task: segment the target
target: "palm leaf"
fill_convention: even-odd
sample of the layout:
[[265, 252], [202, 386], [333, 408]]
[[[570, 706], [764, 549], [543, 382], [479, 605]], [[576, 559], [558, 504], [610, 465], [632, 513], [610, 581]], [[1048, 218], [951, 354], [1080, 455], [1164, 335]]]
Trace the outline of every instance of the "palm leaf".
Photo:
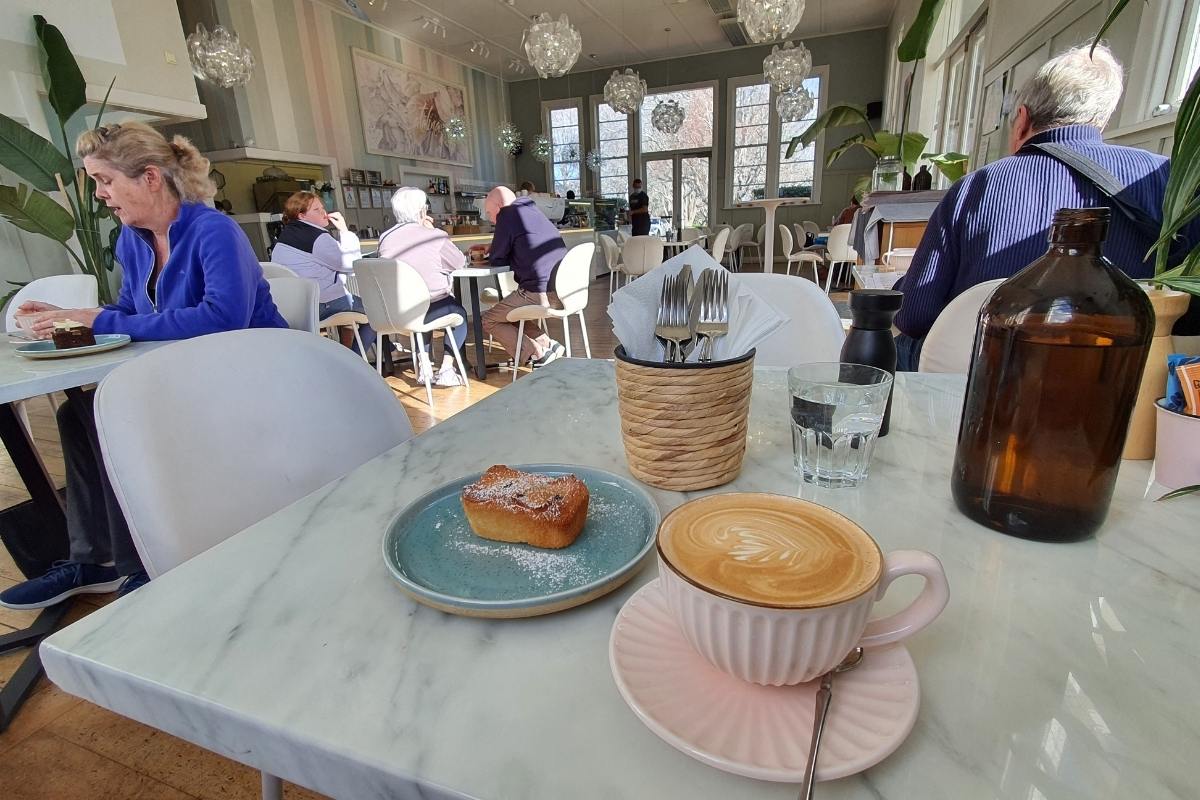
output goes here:
[[75, 229], [75, 220], [68, 211], [45, 194], [22, 185], [14, 186], [0, 185], [0, 216], [25, 231], [42, 235], [64, 244], [70, 239]]
[[0, 299], [0, 310], [5, 309], [18, 292], [27, 285], [28, 282], [23, 282], [5, 281], [10, 285], [15, 287], [6, 294]]
[[865, 175], [858, 179], [854, 184], [852, 190], [852, 196], [856, 198], [861, 202], [864, 197], [871, 191], [872, 175]]
[[86, 83], [77, 62], [60, 30], [47, 22], [43, 16], [35, 15], [36, 34], [39, 41], [45, 80], [48, 88], [49, 100], [57, 115], [61, 125], [65, 127], [69, 120], [86, 102]]
[[969, 160], [969, 155], [953, 152], [939, 154], [933, 153], [922, 154], [921, 158], [930, 161], [951, 183], [956, 182], [966, 174], [967, 164]]
[[880, 156], [884, 153], [899, 153], [902, 161], [906, 168], [913, 167], [920, 158], [928, 139], [925, 135], [915, 132], [907, 132], [903, 134], [903, 144], [901, 148], [901, 136], [887, 131], [879, 131], [875, 137], [880, 146]]
[[849, 137], [836, 147], [832, 148], [826, 156], [826, 167], [831, 166], [841, 155], [859, 145], [866, 147], [867, 135], [860, 133]]
[[1104, 35], [1124, 10], [1131, 0], [1117, 0], [1112, 10], [1093, 39], [1089, 53], [1089, 57], [1093, 54], [1095, 49], [1100, 42]]
[[1165, 500], [1174, 498], [1198, 492], [1200, 492], [1200, 484], [1196, 485], [1186, 486], [1172, 491], [1157, 499]]
[[[1195, 209], [1194, 201], [1200, 188], [1200, 71], [1192, 79], [1177, 115], [1174, 131], [1170, 173], [1164, 193], [1163, 206], [1162, 236], [1169, 238], [1185, 224], [1189, 214]], [[1156, 257], [1155, 272], [1156, 276], [1166, 271], [1169, 254], [1169, 244], [1162, 243], [1156, 245]]]
[[814, 121], [804, 132], [793, 138], [789, 144], [785, 157], [790, 159], [799, 146], [809, 146], [826, 128], [844, 127], [861, 123], [871, 127], [865, 106], [854, 104], [840, 104], [829, 108]]
[[65, 182], [70, 183], [75, 178], [72, 163], [53, 144], [10, 117], [0, 114], [0, 164], [41, 191], [55, 191], [58, 187], [55, 175], [60, 175]]
[[945, 0], [923, 0], [912, 23], [897, 50], [897, 57], [900, 62], [911, 62], [926, 58], [929, 43]]

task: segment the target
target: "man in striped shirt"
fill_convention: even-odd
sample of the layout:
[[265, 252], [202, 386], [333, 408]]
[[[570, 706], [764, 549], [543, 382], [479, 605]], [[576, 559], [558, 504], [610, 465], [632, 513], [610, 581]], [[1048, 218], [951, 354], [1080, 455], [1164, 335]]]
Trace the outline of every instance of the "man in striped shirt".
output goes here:
[[[1125, 187], [1118, 195], [1158, 222], [1169, 171], [1168, 158], [1143, 150], [1104, 143], [1101, 133], [1119, 102], [1123, 86], [1122, 68], [1105, 46], [1098, 46], [1091, 57], [1086, 46], [1067, 51], [1044, 64], [1017, 94], [1009, 143], [1011, 155], [970, 173], [951, 187], [931, 218], [906, 276], [896, 287], [904, 292], [903, 305], [895, 320], [900, 370], [916, 370], [922, 342], [940, 312], [958, 295], [977, 283], [1011, 276], [1045, 253], [1052, 216], [1057, 209], [1113, 206], [1092, 181], [1053, 156], [1028, 146], [1043, 143], [1060, 144], [1100, 165]], [[1154, 262], [1145, 258], [1155, 239], [1124, 214], [1113, 212], [1103, 252], [1114, 264], [1135, 279], [1152, 276]]]

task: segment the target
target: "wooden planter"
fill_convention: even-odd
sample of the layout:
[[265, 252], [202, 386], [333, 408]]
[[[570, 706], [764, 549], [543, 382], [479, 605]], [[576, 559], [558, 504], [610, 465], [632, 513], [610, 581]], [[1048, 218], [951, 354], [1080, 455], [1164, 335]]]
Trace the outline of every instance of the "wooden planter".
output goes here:
[[655, 487], [678, 491], [698, 490], [725, 484], [739, 475], [746, 445], [747, 423], [753, 379], [753, 350], [738, 359], [704, 364], [666, 364], [633, 360], [620, 345], [616, 350], [616, 376], [622, 436], [630, 470], [636, 478]]

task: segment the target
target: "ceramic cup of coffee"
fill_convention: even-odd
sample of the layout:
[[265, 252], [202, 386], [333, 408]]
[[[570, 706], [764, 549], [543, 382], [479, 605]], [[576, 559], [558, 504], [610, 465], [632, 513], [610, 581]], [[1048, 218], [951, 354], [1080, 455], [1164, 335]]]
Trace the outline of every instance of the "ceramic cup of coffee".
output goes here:
[[[924, 551], [897, 551], [884, 555], [875, 541], [856, 523], [828, 508], [796, 498], [770, 494], [730, 493], [698, 498], [675, 509], [662, 521], [657, 540], [660, 580], [670, 612], [690, 644], [714, 666], [742, 680], [765, 685], [790, 685], [810, 681], [835, 667], [855, 646], [872, 647], [898, 641], [924, 628], [940, 614], [950, 598], [947, 580], [939, 559]], [[925, 587], [906, 609], [882, 619], [869, 620], [872, 608], [894, 580], [909, 573], [925, 577]]]

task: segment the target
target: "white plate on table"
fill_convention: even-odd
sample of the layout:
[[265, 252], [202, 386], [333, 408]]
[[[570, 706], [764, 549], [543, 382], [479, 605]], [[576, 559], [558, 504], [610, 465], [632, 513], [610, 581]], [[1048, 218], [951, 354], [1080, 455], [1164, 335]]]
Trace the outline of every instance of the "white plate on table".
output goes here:
[[52, 340], [42, 340], [21, 344], [15, 348], [15, 352], [20, 356], [31, 359], [52, 359], [65, 358], [102, 352], [119, 348], [131, 343], [131, 337], [126, 334], [97, 334], [95, 344], [69, 348], [56, 348]]

